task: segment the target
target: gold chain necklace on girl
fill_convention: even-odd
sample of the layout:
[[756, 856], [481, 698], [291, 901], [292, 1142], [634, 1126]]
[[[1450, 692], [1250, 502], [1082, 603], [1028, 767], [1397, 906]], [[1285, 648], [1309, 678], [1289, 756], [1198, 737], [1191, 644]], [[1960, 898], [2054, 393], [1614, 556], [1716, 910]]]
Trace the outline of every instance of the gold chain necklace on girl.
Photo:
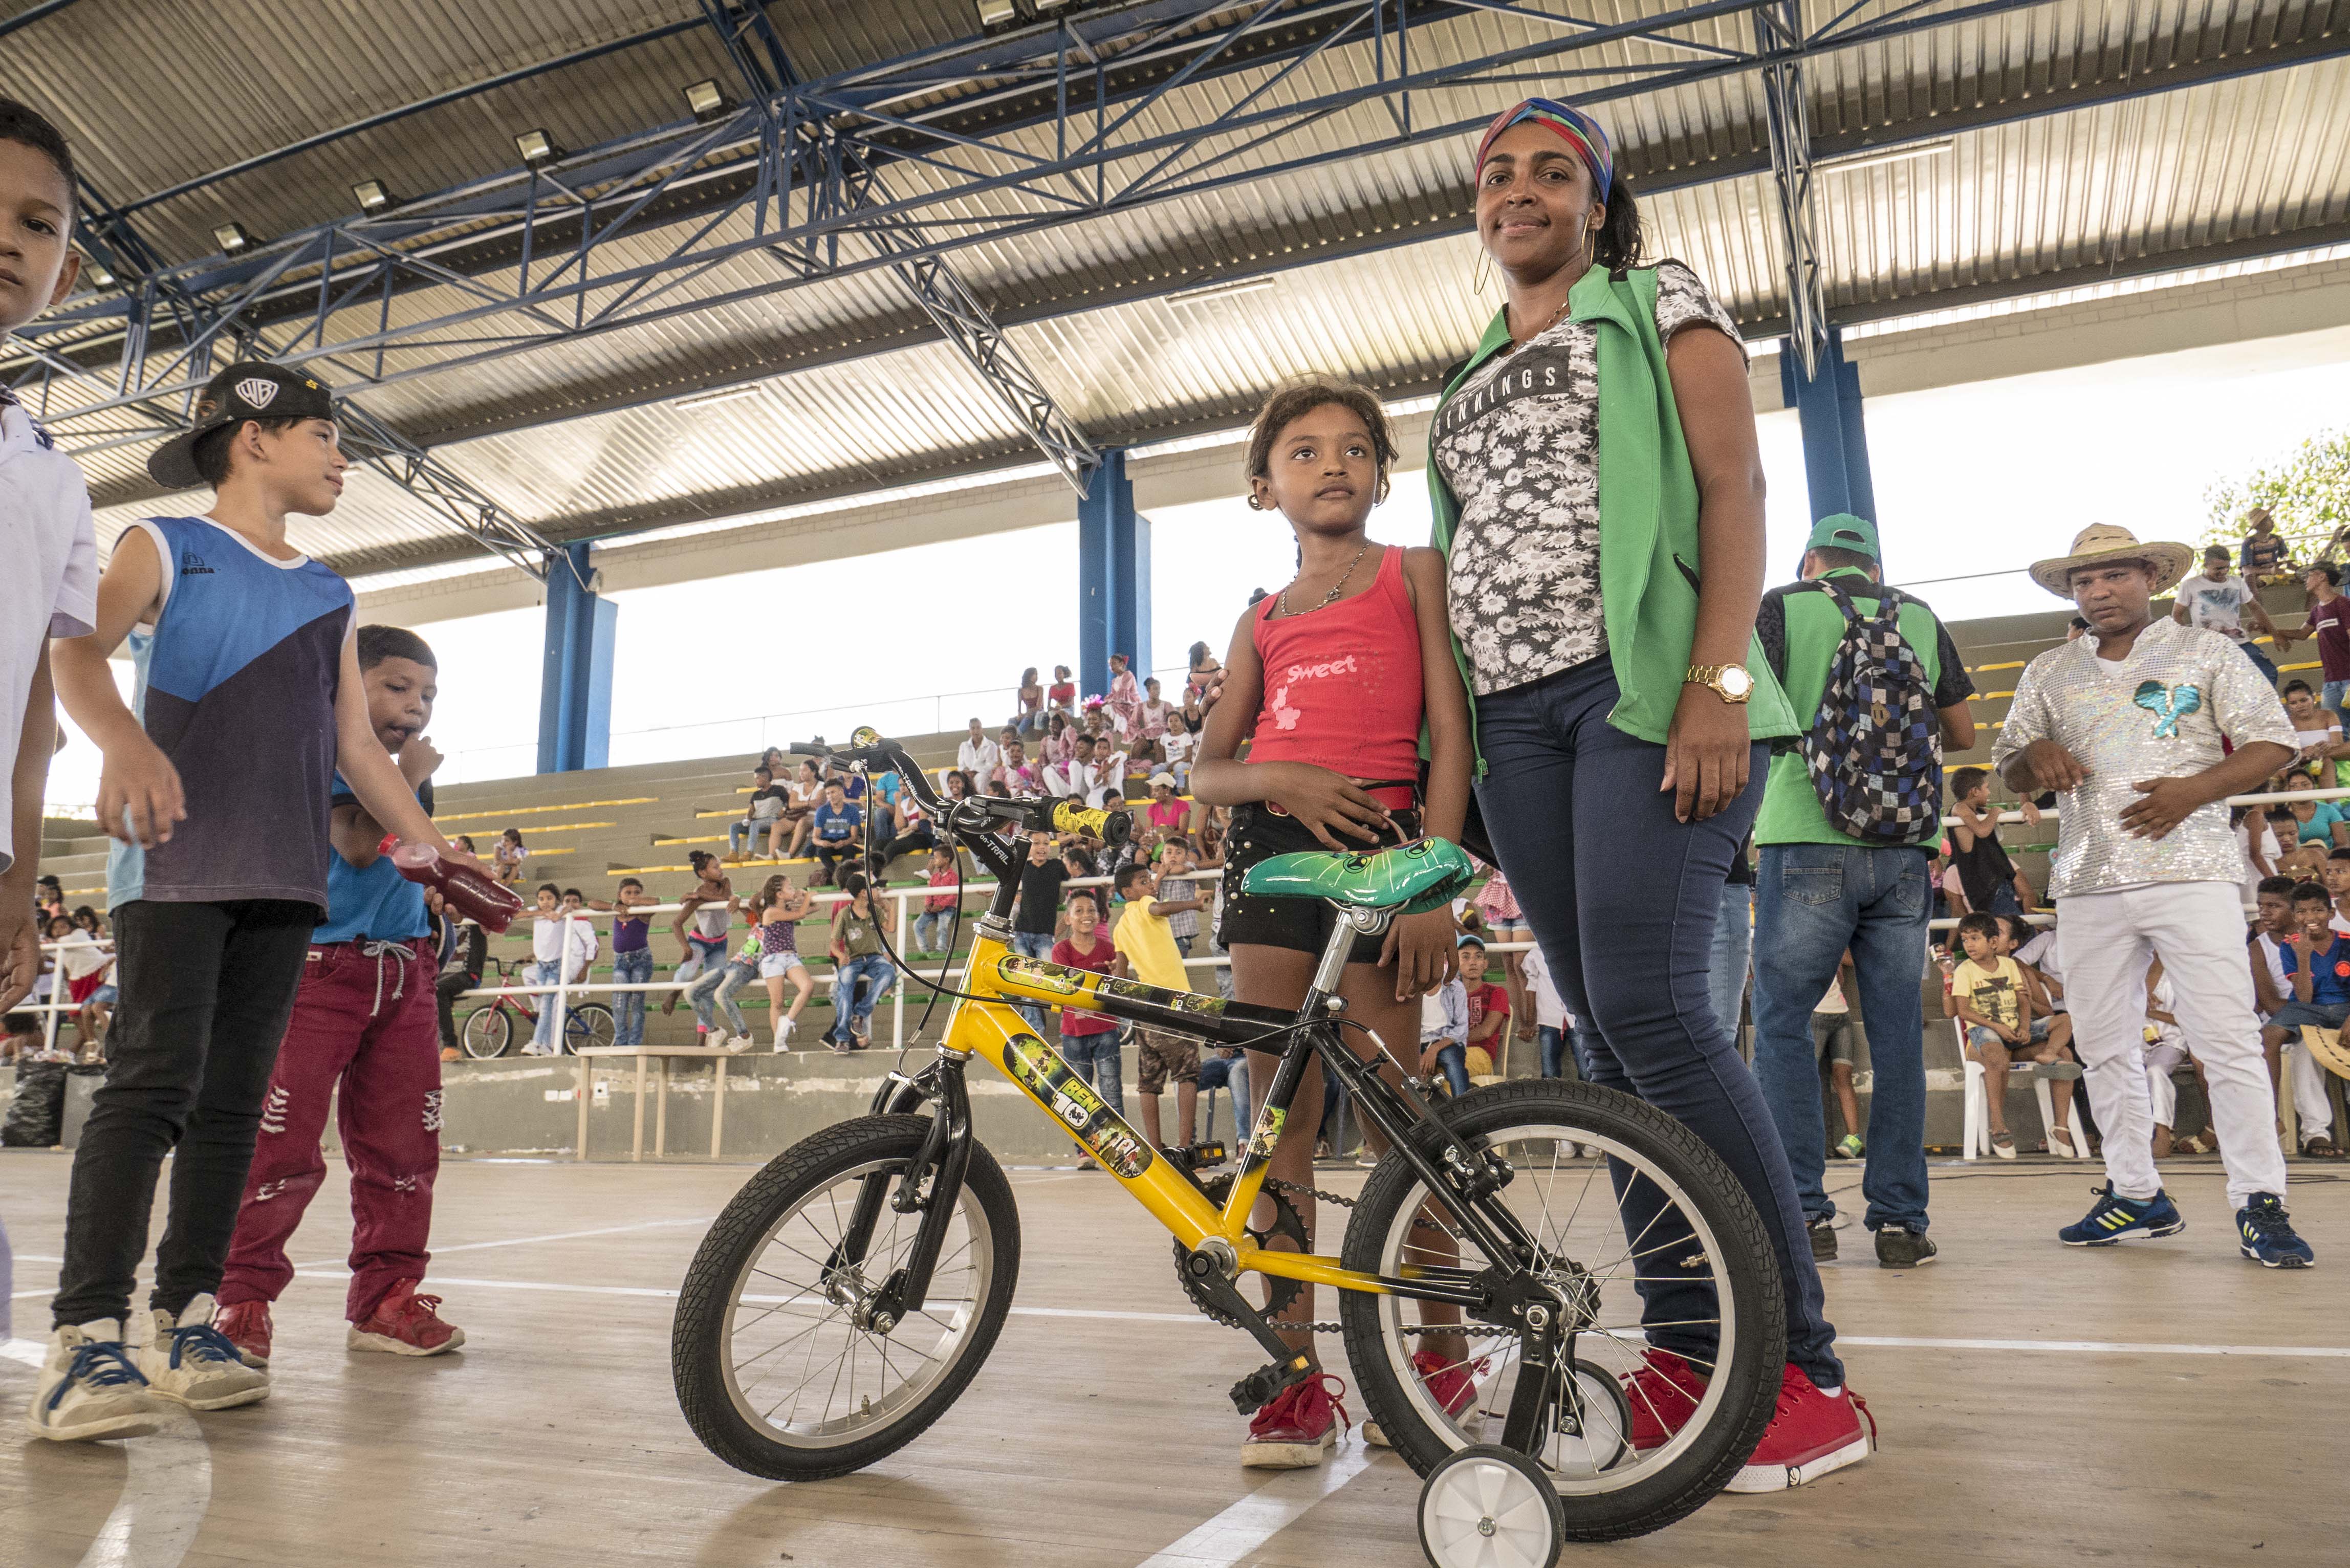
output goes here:
[[[1369, 542], [1367, 538], [1345, 573], [1324, 597], [1316, 609], [1326, 607], [1336, 600], [1352, 574], [1367, 553]], [[1286, 587], [1276, 596], [1276, 614], [1282, 618], [1286, 618], [1291, 614], [1285, 607]]]

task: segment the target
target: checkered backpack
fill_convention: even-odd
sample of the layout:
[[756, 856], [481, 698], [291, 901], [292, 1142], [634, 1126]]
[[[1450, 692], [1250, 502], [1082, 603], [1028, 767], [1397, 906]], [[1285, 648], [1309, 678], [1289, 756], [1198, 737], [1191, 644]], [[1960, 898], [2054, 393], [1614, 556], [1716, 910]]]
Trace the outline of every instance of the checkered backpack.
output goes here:
[[1798, 745], [1830, 826], [1873, 846], [1926, 844], [1939, 833], [1942, 788], [1938, 719], [1926, 664], [1899, 630], [1898, 615], [1904, 596], [1890, 587], [1871, 587], [1880, 605], [1876, 619], [1864, 618], [1840, 586], [1825, 579], [1815, 585], [1834, 600], [1845, 617], [1846, 629], [1831, 659], [1820, 708]]

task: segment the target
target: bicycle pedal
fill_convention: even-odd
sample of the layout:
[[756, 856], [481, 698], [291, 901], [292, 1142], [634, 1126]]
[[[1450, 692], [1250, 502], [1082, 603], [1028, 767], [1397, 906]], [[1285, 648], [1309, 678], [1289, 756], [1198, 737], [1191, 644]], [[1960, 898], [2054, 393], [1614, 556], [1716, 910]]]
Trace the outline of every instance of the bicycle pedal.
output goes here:
[[1226, 1146], [1220, 1141], [1180, 1147], [1161, 1147], [1159, 1153], [1173, 1166], [1180, 1170], [1191, 1171], [1224, 1164], [1228, 1153]]
[[1312, 1374], [1312, 1363], [1301, 1354], [1284, 1362], [1269, 1363], [1236, 1382], [1228, 1392], [1240, 1415], [1252, 1416], [1287, 1388], [1304, 1381]]

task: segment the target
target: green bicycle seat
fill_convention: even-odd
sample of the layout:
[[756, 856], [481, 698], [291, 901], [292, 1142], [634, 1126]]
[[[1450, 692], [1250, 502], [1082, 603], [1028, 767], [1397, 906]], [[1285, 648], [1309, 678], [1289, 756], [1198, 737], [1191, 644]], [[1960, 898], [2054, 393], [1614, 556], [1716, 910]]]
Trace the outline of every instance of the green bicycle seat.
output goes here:
[[1474, 870], [1466, 854], [1455, 845], [1439, 838], [1424, 838], [1380, 851], [1311, 850], [1272, 857], [1250, 867], [1243, 876], [1243, 892], [1262, 897], [1311, 897], [1365, 909], [1400, 909], [1403, 913], [1420, 913], [1447, 904], [1474, 879]]

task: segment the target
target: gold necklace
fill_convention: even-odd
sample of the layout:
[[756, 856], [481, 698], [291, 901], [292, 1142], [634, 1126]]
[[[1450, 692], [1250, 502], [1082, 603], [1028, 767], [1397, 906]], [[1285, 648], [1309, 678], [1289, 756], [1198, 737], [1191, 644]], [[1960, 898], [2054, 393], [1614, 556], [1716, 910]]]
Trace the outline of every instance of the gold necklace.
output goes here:
[[[1367, 553], [1369, 542], [1367, 537], [1345, 573], [1328, 591], [1315, 609], [1326, 607], [1336, 600], [1352, 574]], [[1286, 618], [1289, 615], [1285, 602], [1286, 587], [1276, 596], [1276, 617]]]

